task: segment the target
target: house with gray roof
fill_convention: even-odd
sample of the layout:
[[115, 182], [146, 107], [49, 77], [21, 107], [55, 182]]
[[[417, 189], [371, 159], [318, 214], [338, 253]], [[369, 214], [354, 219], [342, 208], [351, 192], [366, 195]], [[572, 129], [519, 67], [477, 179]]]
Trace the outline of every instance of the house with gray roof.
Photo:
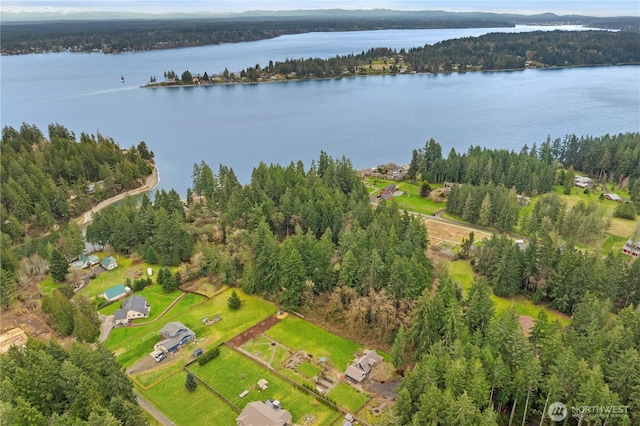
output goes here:
[[279, 401], [270, 399], [264, 402], [260, 401], [255, 401], [248, 403], [236, 419], [237, 426], [289, 426], [292, 422], [292, 416], [288, 411], [282, 408]]
[[373, 367], [384, 359], [374, 350], [365, 350], [364, 355], [354, 360], [353, 364], [348, 367], [345, 372], [345, 376], [357, 383], [361, 383], [371, 371]]
[[145, 298], [138, 295], [135, 295], [130, 298], [122, 302], [121, 307], [122, 308], [114, 312], [114, 320], [116, 325], [125, 325], [131, 320], [139, 318], [148, 318], [150, 311], [150, 306], [148, 302]]
[[166, 324], [159, 332], [160, 336], [164, 339], [156, 345], [157, 350], [161, 350], [164, 352], [176, 352], [184, 345], [190, 341], [195, 339], [195, 333], [179, 321], [174, 321]]

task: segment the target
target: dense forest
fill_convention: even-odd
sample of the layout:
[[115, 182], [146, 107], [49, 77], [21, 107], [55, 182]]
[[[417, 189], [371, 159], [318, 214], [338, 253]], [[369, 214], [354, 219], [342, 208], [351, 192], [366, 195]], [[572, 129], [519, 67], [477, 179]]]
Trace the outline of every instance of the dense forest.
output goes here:
[[601, 65], [640, 63], [640, 32], [634, 31], [563, 31], [557, 30], [514, 33], [492, 33], [476, 37], [468, 37], [443, 41], [435, 44], [398, 51], [393, 49], [378, 47], [356, 54], [345, 55], [327, 59], [315, 58], [290, 59], [247, 68], [239, 72], [230, 72], [226, 68], [222, 74], [196, 74], [187, 70], [179, 76], [173, 71], [165, 72], [165, 81], [158, 83], [153, 77], [151, 83], [162, 84], [209, 84], [247, 81], [251, 82], [288, 79], [326, 78], [361, 75], [392, 74], [415, 72], [429, 72], [433, 73], [459, 71], [518, 69], [542, 67]]
[[445, 275], [441, 276], [435, 294], [426, 293], [418, 300], [411, 316], [411, 324], [401, 345], [396, 338], [395, 346], [413, 348], [415, 366], [404, 375], [393, 412], [386, 417], [385, 425], [445, 425], [468, 426], [507, 424], [557, 424], [549, 419], [549, 406], [557, 401], [566, 405], [564, 424], [581, 425], [637, 425], [640, 396], [640, 309], [631, 305], [611, 316], [612, 305], [610, 300], [587, 292], [573, 311], [571, 326], [564, 331], [558, 321], [551, 321], [544, 310], [539, 314], [531, 331], [525, 334], [513, 307], [497, 314], [485, 277], [475, 279], [468, 296], [464, 297], [451, 279]]
[[82, 133], [78, 142], [74, 134], [59, 124], [53, 124], [48, 127], [48, 138], [36, 127], [23, 124], [19, 130], [9, 127], [3, 129], [0, 144], [0, 160], [2, 180], [0, 190], [0, 216], [3, 223], [2, 234], [10, 245], [20, 243], [28, 233], [48, 232], [57, 223], [79, 215], [100, 201], [122, 192], [142, 185], [145, 179], [152, 171], [153, 152], [149, 151], [144, 142], [125, 150], [121, 149], [116, 142], [99, 134], [95, 136]]
[[[576, 249], [561, 217], [579, 219], [563, 209], [554, 192], [543, 195], [521, 228], [531, 237], [525, 250], [508, 237], [496, 235], [467, 253], [478, 276], [466, 293], [444, 270], [436, 269], [426, 254], [428, 235], [421, 218], [399, 210], [394, 202], [382, 202], [372, 208], [365, 184], [348, 159], [335, 159], [323, 152], [308, 168], [300, 162], [286, 166], [261, 164], [254, 168], [249, 184], [241, 185], [232, 169], [221, 165], [216, 174], [205, 161], [194, 165], [186, 208], [175, 191], [157, 191], [153, 199], [146, 195], [139, 201], [129, 198], [96, 214], [87, 229], [86, 240], [164, 266], [183, 265], [174, 275], [162, 267], [163, 287], [169, 288], [204, 276], [274, 301], [288, 309], [320, 317], [327, 323], [349, 329], [351, 339], [365, 337], [391, 345], [394, 366], [410, 366], [399, 389], [396, 407], [385, 414], [384, 424], [401, 425], [413, 424], [488, 425], [539, 419], [553, 401], [562, 401], [569, 407], [614, 407], [625, 416], [609, 420], [608, 424], [631, 424], [638, 421], [640, 366], [640, 261], [613, 252], [606, 258]], [[627, 186], [636, 191], [639, 175], [640, 133], [598, 137], [567, 137], [515, 152], [470, 148], [468, 153], [443, 158], [440, 145], [432, 139], [414, 153], [410, 168], [414, 179], [430, 178], [432, 182], [449, 179], [455, 183], [452, 193], [478, 188], [503, 205], [497, 212], [517, 210], [514, 186], [531, 195], [547, 192], [575, 167], [601, 180]], [[69, 417], [98, 422], [137, 424], [137, 409], [125, 410], [132, 403], [126, 382], [121, 399], [91, 389], [92, 372], [75, 363], [74, 350], [93, 360], [78, 343], [68, 355], [51, 345], [38, 344], [2, 357], [3, 389], [21, 388], [6, 398], [0, 408], [10, 416], [21, 416], [36, 425], [46, 416], [61, 424]], [[96, 333], [86, 300], [67, 300], [63, 284], [41, 303], [61, 334], [74, 334], [78, 340], [92, 340]], [[497, 314], [490, 292], [504, 296], [520, 294], [573, 315], [571, 326], [565, 330], [542, 311], [531, 331], [525, 334], [512, 307]], [[42, 382], [38, 392], [31, 390], [23, 371], [33, 367], [31, 356], [52, 369], [29, 376]], [[71, 367], [81, 391], [61, 394], [57, 386]], [[603, 417], [583, 409], [572, 423], [601, 424]], [[58, 247], [31, 256], [48, 256], [52, 266]], [[64, 240], [70, 245], [79, 235], [72, 227]], [[101, 405], [83, 404], [88, 391]], [[101, 377], [114, 373], [107, 361]], [[524, 171], [534, 184], [518, 177]], [[132, 413], [134, 420], [124, 420], [125, 413]], [[588, 218], [589, 208], [580, 207]]]
[[73, 343], [68, 351], [53, 340], [47, 344], [34, 340], [29, 340], [23, 348], [13, 347], [5, 354], [0, 355], [0, 414], [3, 424], [16, 426], [77, 425], [116, 426], [120, 425], [135, 426], [142, 426], [148, 423], [133, 393], [133, 386], [111, 352], [100, 345], [96, 347], [82, 343]]

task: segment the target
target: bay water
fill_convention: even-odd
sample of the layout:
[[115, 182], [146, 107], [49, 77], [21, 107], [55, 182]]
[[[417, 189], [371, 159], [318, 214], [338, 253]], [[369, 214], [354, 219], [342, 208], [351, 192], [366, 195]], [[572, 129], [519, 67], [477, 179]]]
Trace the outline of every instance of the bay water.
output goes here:
[[141, 88], [153, 76], [162, 81], [164, 71], [218, 74], [226, 67], [233, 72], [252, 65], [293, 58], [326, 57], [358, 52], [373, 47], [409, 48], [446, 39], [498, 31], [531, 31], [539, 27], [519, 27], [500, 29], [397, 30], [300, 34], [253, 42], [112, 55], [59, 53], [0, 57], [0, 125], [18, 128], [23, 122], [36, 125], [45, 133], [49, 123], [59, 123], [76, 133], [101, 133], [128, 147], [144, 140], [155, 154], [163, 189], [175, 188], [182, 196], [191, 184], [192, 164], [206, 161], [215, 171], [220, 163], [233, 168], [242, 183], [247, 183], [258, 162], [287, 164], [301, 159], [307, 167], [322, 149], [332, 156], [347, 156], [358, 169], [390, 162], [408, 164], [412, 151], [433, 137], [442, 145], [445, 156], [451, 148], [463, 153], [471, 145], [519, 150], [523, 146], [570, 134], [599, 136], [608, 133], [640, 131], [640, 65], [492, 72], [382, 76], [201, 87]]

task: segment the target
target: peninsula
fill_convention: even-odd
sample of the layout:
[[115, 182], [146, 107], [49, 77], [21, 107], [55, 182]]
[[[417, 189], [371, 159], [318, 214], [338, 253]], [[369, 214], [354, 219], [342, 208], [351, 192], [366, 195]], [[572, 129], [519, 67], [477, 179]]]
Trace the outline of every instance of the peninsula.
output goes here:
[[563, 31], [557, 30], [514, 33], [492, 33], [476, 37], [455, 39], [409, 49], [372, 48], [357, 54], [352, 54], [325, 59], [317, 58], [288, 59], [281, 62], [270, 61], [266, 66], [257, 65], [237, 72], [230, 72], [227, 68], [220, 74], [196, 73], [186, 70], [179, 75], [173, 70], [165, 71], [161, 82], [153, 75], [146, 87], [168, 87], [189, 85], [205, 86], [218, 84], [271, 82], [275, 81], [319, 79], [375, 75], [392, 75], [410, 73], [441, 73], [475, 71], [519, 70], [529, 68], [540, 68], [632, 64], [640, 63], [640, 53], [636, 48], [640, 43], [640, 31]]

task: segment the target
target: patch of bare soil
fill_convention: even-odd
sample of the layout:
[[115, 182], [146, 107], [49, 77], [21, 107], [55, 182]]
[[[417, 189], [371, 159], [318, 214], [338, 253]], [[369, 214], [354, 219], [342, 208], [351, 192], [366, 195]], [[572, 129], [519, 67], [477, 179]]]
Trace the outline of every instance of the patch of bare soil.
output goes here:
[[533, 328], [535, 324], [535, 320], [530, 316], [524, 315], [520, 315], [519, 320], [519, 322], [526, 336], [529, 337]]
[[432, 219], [425, 219], [424, 222], [428, 230], [428, 233], [431, 246], [436, 246], [444, 242], [452, 244], [461, 244], [463, 239], [468, 238], [470, 232], [474, 232], [474, 236], [476, 241], [486, 238], [489, 238], [491, 235], [487, 233], [460, 225], [456, 225]]
[[262, 334], [269, 329], [279, 322], [281, 320], [276, 316], [272, 316], [250, 328], [241, 334], [237, 336], [228, 342], [229, 345], [238, 348], [250, 340]]
[[53, 337], [58, 337], [56, 332], [48, 325], [46, 317], [41, 311], [40, 304], [41, 294], [36, 280], [33, 280], [20, 288], [17, 295], [17, 301], [8, 309], [3, 309], [0, 313], [1, 322], [0, 325], [0, 332], [3, 333], [14, 328], [20, 328], [29, 336], [40, 340], [47, 341]]

